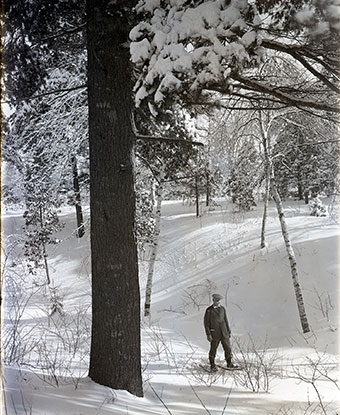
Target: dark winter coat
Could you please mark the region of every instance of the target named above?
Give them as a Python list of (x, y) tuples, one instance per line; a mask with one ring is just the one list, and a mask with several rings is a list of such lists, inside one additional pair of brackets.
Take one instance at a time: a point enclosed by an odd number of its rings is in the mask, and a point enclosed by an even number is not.
[(212, 305), (206, 309), (204, 317), (204, 325), (207, 336), (211, 335), (215, 339), (219, 339), (223, 337), (225, 338), (229, 338), (231, 333), (227, 317), (225, 308), (221, 305), (216, 308)]

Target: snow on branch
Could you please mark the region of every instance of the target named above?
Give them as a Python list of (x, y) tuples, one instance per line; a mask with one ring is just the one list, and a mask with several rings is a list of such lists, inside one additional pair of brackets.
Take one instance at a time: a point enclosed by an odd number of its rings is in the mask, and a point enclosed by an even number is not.
[[(198, 2), (182, 0), (140, 0), (136, 8), (141, 20), (130, 32), (131, 46), (131, 59), (136, 69), (137, 79), (134, 90), (136, 106), (141, 106), (144, 101), (148, 101), (150, 111), (155, 115), (160, 107), (167, 105), (169, 101), (194, 101), (196, 96), (204, 89), (217, 85), (231, 95), (236, 92), (232, 85), (235, 79), (242, 79), (242, 83), (257, 92), (272, 96), (288, 105), (324, 111), (339, 112), (337, 102), (332, 105), (327, 103), (329, 99), (326, 92), (324, 102), (316, 103), (313, 97), (308, 98), (308, 87), (303, 90), (291, 80), (291, 93), (282, 93), (280, 86), (272, 87), (266, 78), (260, 83), (254, 83), (245, 72), (250, 73), (260, 69), (268, 53), (286, 54), (308, 73), (313, 80), (332, 94), (339, 94), (340, 90), (336, 77), (338, 53), (333, 44), (340, 27), (340, 8), (336, 0), (311, 1), (304, 4), (287, 5), (284, 1), (282, 15), (279, 19), (276, 3), (257, 9), (257, 3), (246, 0), (205, 0)], [(331, 58), (327, 52), (331, 42), (332, 46)], [(288, 86), (285, 80), (283, 86)]]
[[(163, 9), (158, 2), (145, 0), (140, 2), (137, 8), (138, 12), (146, 13), (145, 20), (138, 24), (130, 33), (131, 43), (131, 57), (132, 61), (140, 72), (140, 76), (135, 86), (137, 107), (147, 97), (151, 95), (155, 104), (160, 105), (164, 102), (166, 95), (179, 92), (190, 94), (210, 83), (223, 82), (228, 79), (231, 67), (238, 65), (242, 66), (251, 59), (250, 55), (252, 46), (256, 45), (257, 33), (254, 28), (259, 21), (253, 6), (249, 6), (247, 1), (231, 1), (227, 7), (222, 0), (204, 2), (195, 7), (186, 6), (184, 1), (168, 1)], [(253, 29), (247, 26), (246, 19), (250, 19)]]

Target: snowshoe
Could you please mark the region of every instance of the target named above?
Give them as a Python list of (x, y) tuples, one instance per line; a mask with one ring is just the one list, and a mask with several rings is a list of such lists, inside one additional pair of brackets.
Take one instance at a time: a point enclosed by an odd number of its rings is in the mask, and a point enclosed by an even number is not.
[(208, 373), (216, 373), (218, 370), (217, 366), (216, 366), (212, 368), (208, 367), (210, 366), (205, 366), (200, 364), (199, 367)]
[(227, 371), (242, 370), (243, 368), (243, 367), (233, 364), (228, 366), (226, 365), (216, 365), (220, 368)]

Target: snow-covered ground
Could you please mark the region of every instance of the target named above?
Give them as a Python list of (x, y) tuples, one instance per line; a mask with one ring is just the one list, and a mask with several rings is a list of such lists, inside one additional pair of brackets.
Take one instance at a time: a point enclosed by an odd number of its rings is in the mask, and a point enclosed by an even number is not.
[[(179, 201), (163, 202), (160, 244), (155, 271), (150, 318), (142, 320), (142, 334), (144, 398), (137, 398), (124, 391), (115, 391), (92, 382), (87, 376), (90, 322), (90, 256), (88, 235), (79, 240), (74, 236), (75, 216), (71, 209), (62, 209), (61, 220), (67, 224), (58, 237), (63, 241), (49, 250), (49, 263), (55, 295), (52, 305), (56, 305), (57, 312), (49, 319), (50, 293), (38, 285), (39, 278), (25, 274), (22, 258), (18, 256), (22, 223), (21, 214), (11, 212), (4, 215), (7, 282), (8, 293), (3, 311), (3, 334), (10, 328), (18, 338), (11, 337), (12, 345), (5, 350), (7, 362), (9, 349), (23, 365), (7, 364), (3, 369), (3, 409), (8, 415), (29, 414), (105, 415), (110, 414), (168, 414), (179, 415), (202, 414), (273, 414), (280, 415), (340, 413), (339, 353), (339, 226), (329, 217), (311, 217), (307, 206), (300, 202), (285, 202), (285, 213), (297, 260), (299, 277), (311, 330), (309, 334), (302, 334), (288, 261), (274, 205), (270, 205), (267, 229), (267, 248), (259, 250), (262, 215), (262, 206), (243, 214), (234, 212), (231, 205), (223, 201), (211, 211), (206, 211), (197, 219), (194, 206), (185, 206)], [(214, 291), (223, 294), (231, 329), (235, 360), (246, 365), (245, 370), (237, 372), (221, 371), (214, 375), (206, 372), (198, 365), (207, 363), (208, 345), (203, 326), (203, 315)], [(148, 263), (147, 256), (140, 262), (142, 308)], [(63, 306), (64, 316), (58, 313), (58, 299)], [(217, 357), (222, 361), (221, 347)]]

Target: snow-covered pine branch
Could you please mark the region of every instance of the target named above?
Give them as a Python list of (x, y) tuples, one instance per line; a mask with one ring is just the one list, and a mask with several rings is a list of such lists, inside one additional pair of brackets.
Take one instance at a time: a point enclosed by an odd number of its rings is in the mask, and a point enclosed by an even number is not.
[[(296, 2), (276, 0), (265, 6), (261, 2), (219, 0), (215, 1), (149, 0), (141, 0), (135, 8), (142, 20), (130, 31), (131, 47), (131, 58), (136, 68), (135, 99), (137, 107), (147, 100), (151, 113), (156, 115), (159, 107), (165, 106), (169, 102), (181, 99), (186, 102), (195, 100), (202, 90), (211, 87), (220, 88), (224, 94), (244, 94), (244, 87), (268, 96), (272, 96), (290, 106), (309, 108), (318, 111), (338, 112), (337, 95), (339, 91), (337, 73), (339, 59), (336, 41), (339, 29), (340, 7), (335, 0)], [(278, 91), (279, 85), (273, 79), (261, 77), (258, 71), (268, 54), (280, 55), (284, 59), (291, 59), (306, 75), (310, 81), (309, 86), (301, 87), (292, 82), (286, 91)], [(303, 94), (314, 90), (320, 94), (320, 90), (325, 90), (325, 97), (320, 97), (317, 104), (313, 95)], [(333, 104), (328, 100), (331, 93), (334, 97)], [(235, 80), (240, 83), (235, 89)]]

